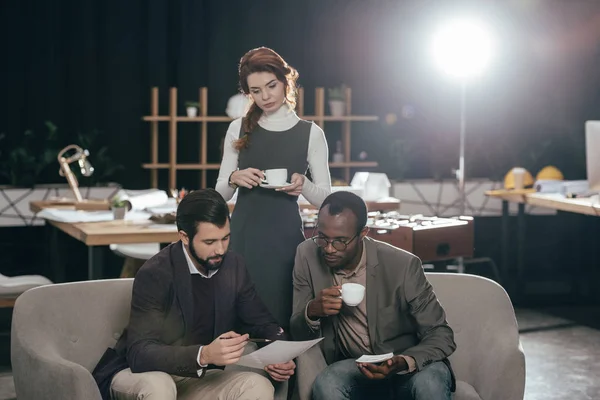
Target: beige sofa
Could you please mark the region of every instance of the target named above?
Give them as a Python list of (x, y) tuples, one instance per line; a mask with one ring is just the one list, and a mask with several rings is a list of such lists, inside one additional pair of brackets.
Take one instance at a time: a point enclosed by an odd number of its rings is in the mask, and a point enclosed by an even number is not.
[[(458, 400), (522, 400), (524, 396), (525, 378), (525, 359), (519, 340), (518, 330), (513, 307), (507, 294), (501, 286), (489, 279), (467, 274), (435, 273), (426, 273), (440, 302), (446, 311), (449, 324), (454, 330), (457, 349), (450, 358), (457, 380), (457, 389), (453, 399)], [(313, 381), (326, 364), (319, 347), (314, 347), (297, 359), (297, 368), (300, 400), (309, 400)]]
[[(19, 297), (15, 306), (11, 333), (12, 361), (16, 392), (19, 400), (40, 399), (99, 399), (100, 395), (90, 373), (106, 348), (114, 345), (128, 321), (132, 279), (121, 279), (60, 284), (31, 289)], [(525, 359), (520, 345), (514, 311), (506, 292), (494, 281), (470, 275), (433, 273), (427, 275), (447, 313), (448, 322), (453, 327), (458, 348), (450, 358), (457, 377), (456, 400), (523, 400), (525, 380)], [(315, 377), (325, 366), (325, 362), (317, 346), (297, 359), (298, 393), (301, 400), (310, 400), (310, 390)], [(284, 400), (288, 385), (283, 385), (276, 390), (276, 398)]]
[[(40, 287), (27, 291), (17, 299), (13, 314), (11, 338), (11, 359), (17, 396), (18, 400), (29, 400), (102, 399), (91, 373), (106, 348), (114, 346), (117, 340), (128, 323), (133, 279), (114, 279), (69, 283)], [(286, 399), (288, 383), (276, 385), (276, 399)]]

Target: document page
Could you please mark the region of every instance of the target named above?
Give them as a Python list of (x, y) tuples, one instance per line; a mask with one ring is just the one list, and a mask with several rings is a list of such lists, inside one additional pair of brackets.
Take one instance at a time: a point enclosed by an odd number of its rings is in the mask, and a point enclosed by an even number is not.
[(392, 353), (386, 353), (388, 354), (376, 355), (364, 355), (357, 359), (356, 362), (363, 363), (380, 363), (388, 360), (392, 358), (393, 358), (394, 354)]
[(294, 359), (312, 347), (324, 338), (318, 338), (318, 339), (307, 341), (276, 341), (250, 354), (244, 356), (238, 361), (237, 365), (260, 369), (264, 369), (267, 365), (284, 363)]

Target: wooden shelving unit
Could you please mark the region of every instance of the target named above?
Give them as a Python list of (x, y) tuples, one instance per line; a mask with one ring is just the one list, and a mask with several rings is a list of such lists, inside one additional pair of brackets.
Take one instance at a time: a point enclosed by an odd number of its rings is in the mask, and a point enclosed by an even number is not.
[[(207, 186), (207, 170), (219, 170), (220, 164), (209, 164), (207, 154), (208, 122), (230, 122), (232, 118), (225, 116), (208, 116), (208, 91), (206, 87), (199, 88), (199, 115), (195, 117), (177, 116), (177, 88), (169, 88), (169, 116), (159, 115), (159, 90), (155, 86), (151, 90), (151, 115), (141, 118), (145, 121), (150, 123), (151, 143), (150, 162), (142, 164), (142, 168), (151, 170), (151, 187), (156, 188), (158, 184), (158, 171), (162, 169), (169, 169), (169, 188), (177, 188), (177, 170), (199, 170), (201, 174), (200, 184), (203, 189)], [(325, 89), (319, 86), (315, 91), (315, 115), (304, 115), (304, 90), (300, 87), (298, 95), (297, 113), (301, 118), (313, 121), (327, 132), (324, 126), (326, 122), (342, 122), (342, 142), (344, 154), (344, 162), (329, 164), (330, 168), (338, 168), (343, 170), (345, 180), (349, 183), (351, 168), (372, 168), (378, 166), (377, 162), (368, 161), (364, 162), (351, 160), (351, 122), (378, 121), (378, 116), (359, 116), (351, 114), (351, 89), (346, 87), (345, 100), (345, 116), (338, 116), (325, 115)], [(187, 163), (183, 164), (177, 162), (177, 124), (187, 122), (200, 123), (199, 163)], [(169, 146), (169, 158), (168, 163), (158, 161), (158, 140), (159, 122), (168, 122)]]
[(337, 116), (325, 115), (325, 90), (322, 86), (315, 88), (315, 106), (314, 115), (304, 115), (304, 92), (303, 87), (299, 89), (298, 96), (297, 113), (301, 118), (314, 121), (318, 125), (327, 133), (325, 126), (325, 122), (342, 122), (342, 136), (341, 140), (343, 148), (344, 162), (338, 163), (329, 162), (330, 169), (338, 168), (343, 170), (345, 181), (349, 183), (350, 179), (351, 168), (371, 168), (379, 166), (377, 162), (369, 161), (364, 162), (351, 160), (351, 126), (352, 122), (369, 122), (378, 121), (378, 116), (364, 115), (352, 115), (352, 93), (351, 88), (346, 88), (345, 95), (345, 107), (343, 116)]

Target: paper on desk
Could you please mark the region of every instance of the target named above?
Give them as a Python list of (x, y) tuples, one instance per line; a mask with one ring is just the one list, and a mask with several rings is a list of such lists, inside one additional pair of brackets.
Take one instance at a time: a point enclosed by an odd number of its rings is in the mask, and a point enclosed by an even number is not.
[(45, 208), (36, 214), (36, 217), (59, 222), (71, 223), (84, 222), (94, 222), (109, 221), (113, 219), (112, 211), (94, 211), (72, 210)]
[(357, 359), (356, 362), (363, 363), (380, 363), (388, 360), (392, 358), (394, 355), (393, 353), (386, 353), (388, 354), (374, 355), (364, 355)]
[[(45, 208), (36, 214), (36, 217), (54, 221), (68, 223), (91, 222), (95, 222), (112, 221), (114, 218), (112, 211), (94, 211), (72, 210), (61, 209)], [(150, 218), (150, 214), (145, 212), (134, 211), (127, 213), (125, 219), (128, 220), (146, 220)]]
[(120, 189), (115, 196), (128, 202), (131, 210), (142, 210), (148, 208), (163, 206), (168, 204), (168, 198), (167, 193), (163, 190), (156, 189), (140, 190), (132, 190)]
[(322, 340), (323, 338), (307, 341), (276, 341), (250, 354), (244, 356), (238, 361), (237, 365), (260, 369), (264, 369), (267, 365), (285, 363), (299, 356)]

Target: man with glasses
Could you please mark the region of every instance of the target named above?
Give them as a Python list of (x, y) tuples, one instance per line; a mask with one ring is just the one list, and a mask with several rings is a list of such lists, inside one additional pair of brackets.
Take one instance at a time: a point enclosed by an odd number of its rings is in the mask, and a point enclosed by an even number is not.
[[(366, 204), (361, 198), (349, 192), (338, 191), (328, 196), (320, 208), (315, 236), (298, 246), (293, 274), (294, 294), (294, 307), (291, 322), (292, 335), (297, 340), (308, 340), (323, 336), (323, 352), (328, 365), (317, 377), (312, 388), (313, 400), (366, 399), (370, 398), (427, 400), (450, 399), (456, 383), (447, 357), (456, 349), (452, 330), (447, 323), (445, 313), (426, 278), (419, 258), (408, 252), (368, 237)], [(345, 305), (340, 297), (344, 283), (354, 283), (366, 287), (365, 298), (356, 306)], [(363, 355), (377, 355), (393, 353), (392, 358), (380, 363), (357, 363), (356, 359)]]

